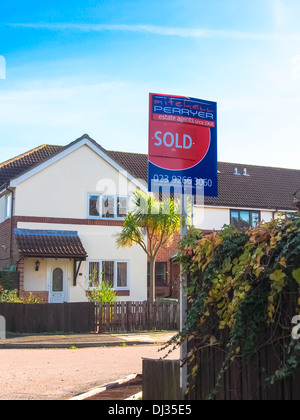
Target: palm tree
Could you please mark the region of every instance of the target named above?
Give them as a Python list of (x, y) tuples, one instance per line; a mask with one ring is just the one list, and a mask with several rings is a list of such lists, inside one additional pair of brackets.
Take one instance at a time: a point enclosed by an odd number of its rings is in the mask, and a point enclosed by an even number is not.
[(138, 244), (148, 256), (150, 261), (150, 302), (155, 302), (155, 264), (157, 255), (160, 249), (171, 241), (174, 233), (180, 231), (180, 214), (177, 202), (173, 199), (169, 199), (160, 201), (149, 195), (139, 190), (134, 194), (134, 210), (127, 215), (124, 220), (124, 224), (121, 233), (117, 235), (117, 247), (130, 247), (134, 244)]

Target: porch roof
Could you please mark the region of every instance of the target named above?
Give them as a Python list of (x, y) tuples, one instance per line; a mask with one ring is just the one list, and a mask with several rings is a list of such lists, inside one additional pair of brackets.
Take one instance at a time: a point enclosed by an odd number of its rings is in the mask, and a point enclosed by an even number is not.
[(20, 254), (24, 257), (37, 257), (60, 258), (71, 258), (83, 260), (86, 260), (87, 254), (78, 235), (78, 232), (74, 231), (41, 230), (21, 229), (15, 229), (14, 232)]

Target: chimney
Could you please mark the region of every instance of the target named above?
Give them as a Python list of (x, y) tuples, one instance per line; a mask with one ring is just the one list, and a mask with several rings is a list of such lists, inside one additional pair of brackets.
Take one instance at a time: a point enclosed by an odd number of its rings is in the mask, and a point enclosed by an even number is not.
[(249, 177), (250, 176), (247, 171), (247, 168), (244, 168), (244, 173), (243, 174), (244, 176), (248, 176)]
[(235, 168), (234, 176), (235, 175), (242, 175), (238, 172), (238, 168)]

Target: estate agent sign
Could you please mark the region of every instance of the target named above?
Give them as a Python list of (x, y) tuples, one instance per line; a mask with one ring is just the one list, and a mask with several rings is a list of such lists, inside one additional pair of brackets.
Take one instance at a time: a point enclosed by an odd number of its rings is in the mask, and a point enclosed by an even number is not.
[(150, 93), (149, 120), (149, 150), (148, 187), (149, 191), (156, 192), (165, 185), (176, 187), (180, 186), (183, 194), (185, 188), (189, 186), (190, 193), (196, 195), (199, 190), (204, 191), (204, 196), (218, 196), (217, 169), (217, 104), (214, 102), (186, 97), (157, 94)]

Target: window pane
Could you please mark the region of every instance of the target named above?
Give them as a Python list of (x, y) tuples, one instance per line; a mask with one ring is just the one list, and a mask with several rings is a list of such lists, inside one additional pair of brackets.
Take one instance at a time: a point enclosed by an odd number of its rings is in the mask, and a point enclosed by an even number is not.
[(61, 268), (57, 268), (53, 270), (53, 274), (52, 289), (53, 292), (62, 292), (63, 290), (63, 271)]
[(259, 225), (260, 219), (260, 214), (257, 212), (252, 212), (252, 227), (255, 227)]
[(89, 287), (99, 287), (100, 281), (100, 271), (99, 262), (89, 262)]
[(231, 224), (236, 227), (238, 227), (239, 216), (239, 212), (237, 211), (231, 211)]
[(117, 200), (117, 217), (123, 217), (127, 215), (127, 198), (123, 197), (118, 197)]
[(250, 212), (248, 211), (240, 211), (240, 215), (239, 226), (241, 229), (246, 229), (250, 227)]
[(102, 281), (104, 281), (108, 283), (113, 287), (114, 287), (114, 262), (112, 261), (103, 261), (102, 264)]
[(117, 265), (117, 287), (127, 287), (127, 263), (125, 262), (118, 262)]
[(247, 211), (241, 211), (240, 214), (240, 220), (241, 220), (249, 225), (250, 223), (250, 213)]
[(167, 283), (167, 263), (165, 262), (160, 262), (156, 263), (156, 284), (159, 285), (166, 285)]
[(95, 195), (91, 195), (90, 197), (89, 195), (89, 216), (99, 216), (99, 196)]
[(102, 199), (102, 217), (113, 218), (114, 216), (114, 203), (115, 201), (113, 196), (103, 196)]

